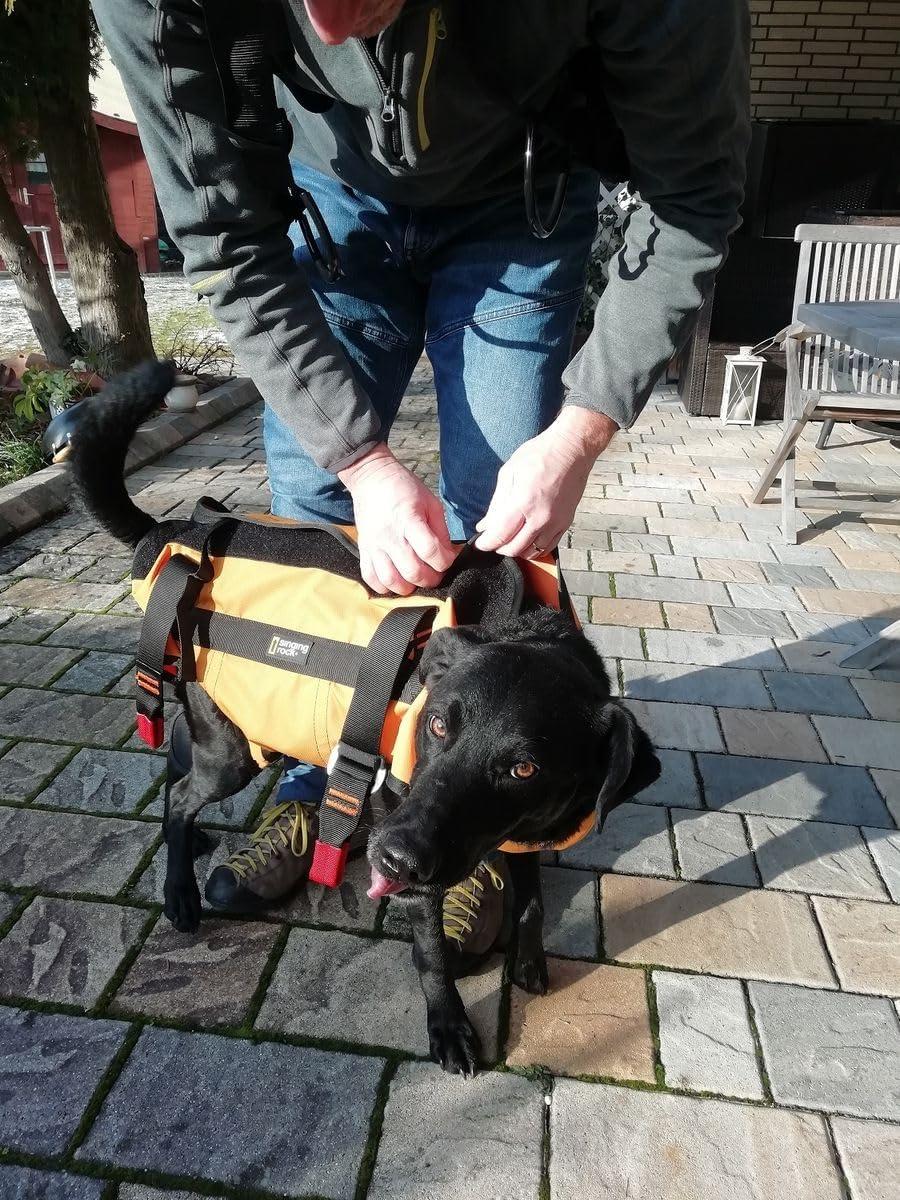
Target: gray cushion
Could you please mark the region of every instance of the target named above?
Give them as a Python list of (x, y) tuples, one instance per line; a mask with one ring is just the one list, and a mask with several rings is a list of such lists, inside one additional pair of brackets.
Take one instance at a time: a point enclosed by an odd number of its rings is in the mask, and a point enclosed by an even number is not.
[(900, 301), (872, 301), (812, 303), (799, 305), (797, 312), (798, 319), (811, 328), (873, 357), (891, 360), (900, 360)]

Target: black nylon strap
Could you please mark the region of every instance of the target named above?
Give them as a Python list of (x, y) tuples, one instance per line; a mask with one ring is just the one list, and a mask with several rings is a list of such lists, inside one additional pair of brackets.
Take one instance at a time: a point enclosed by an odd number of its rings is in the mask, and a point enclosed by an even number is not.
[(366, 649), (353, 697), (345, 718), (340, 741), (333, 754), (325, 797), (320, 810), (318, 841), (337, 847), (345, 843), (358, 825), (364, 805), (385, 766), (380, 754), (381, 737), (386, 715), (401, 668), (413, 637), (420, 625), (436, 606), (396, 608), (382, 620)]
[[(174, 555), (168, 560), (153, 587), (143, 619), (137, 657), (137, 703), (139, 713), (149, 717), (159, 717), (162, 712), (162, 688), (168, 639), (174, 631), (182, 653), (178, 679), (190, 678), (193, 673), (192, 630), (192, 612), (199, 592), (210, 576), (205, 552), (199, 565), (184, 556)], [(141, 673), (156, 683), (156, 695), (140, 683)]]
[(194, 641), (200, 646), (288, 671), (353, 687), (359, 677), (366, 651), (363, 647), (223, 613), (196, 608), (193, 615)]

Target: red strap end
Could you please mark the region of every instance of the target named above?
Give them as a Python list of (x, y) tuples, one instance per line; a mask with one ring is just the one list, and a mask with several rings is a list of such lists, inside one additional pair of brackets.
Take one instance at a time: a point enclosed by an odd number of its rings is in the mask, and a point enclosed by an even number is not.
[(136, 718), (136, 725), (138, 736), (148, 747), (155, 750), (161, 747), (165, 737), (163, 717), (151, 718), (139, 713)]
[(313, 882), (329, 887), (336, 887), (342, 882), (349, 851), (349, 840), (338, 847), (333, 846), (317, 839), (315, 846), (313, 859), (308, 878)]

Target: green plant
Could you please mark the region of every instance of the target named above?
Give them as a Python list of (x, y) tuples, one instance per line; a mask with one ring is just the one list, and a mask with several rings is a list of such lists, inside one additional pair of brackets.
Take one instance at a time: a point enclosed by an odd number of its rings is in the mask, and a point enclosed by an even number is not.
[(24, 421), (20, 418), (15, 418), (0, 425), (0, 485), (4, 485), (24, 477), (40, 469), (45, 465), (40, 442), (42, 429), (33, 423)]
[(209, 376), (221, 377), (233, 374), (235, 361), (234, 355), (214, 321), (207, 305), (198, 305), (173, 309), (162, 318), (151, 322), (154, 347), (159, 358), (174, 360), (178, 372), (198, 377)]
[(68, 370), (53, 370), (49, 371), (30, 368), (22, 376), (22, 391), (13, 398), (13, 408), (17, 417), (26, 422), (34, 422), (43, 412), (58, 413), (67, 407), (83, 390), (83, 384)]

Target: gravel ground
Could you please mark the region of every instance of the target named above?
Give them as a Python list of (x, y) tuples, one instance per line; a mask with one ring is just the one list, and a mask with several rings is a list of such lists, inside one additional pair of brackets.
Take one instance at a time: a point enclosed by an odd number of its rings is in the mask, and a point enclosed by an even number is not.
[[(6, 356), (21, 349), (38, 349), (38, 344), (13, 282), (9, 277), (0, 276), (0, 355)], [(198, 302), (179, 271), (173, 274), (144, 276), (143, 280), (151, 322), (163, 317), (173, 310), (193, 305)], [(79, 324), (73, 288), (69, 277), (59, 277), (59, 290), (62, 307), (73, 327)]]

